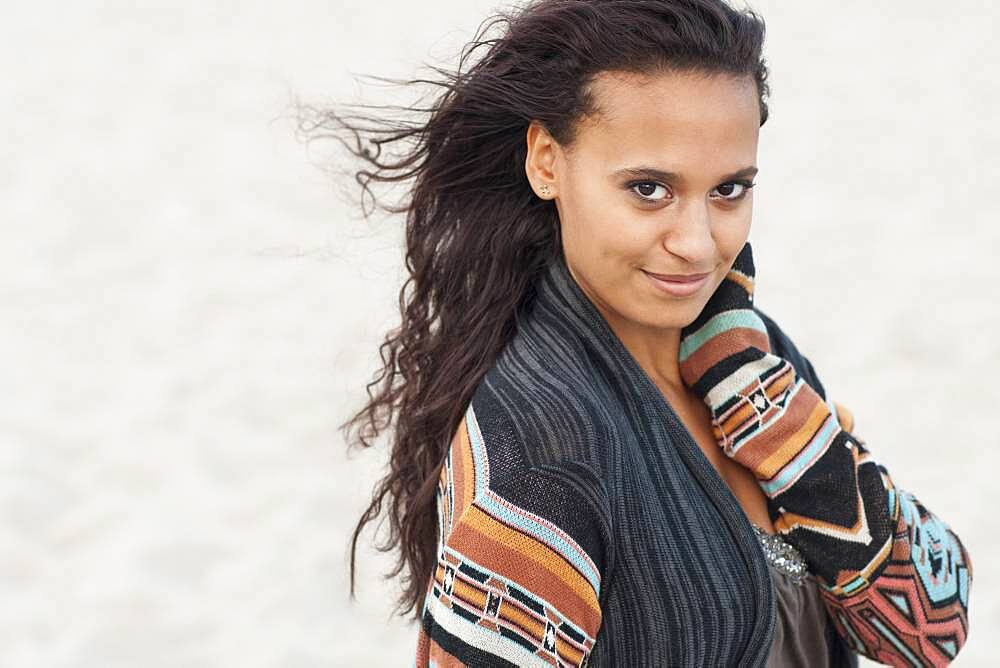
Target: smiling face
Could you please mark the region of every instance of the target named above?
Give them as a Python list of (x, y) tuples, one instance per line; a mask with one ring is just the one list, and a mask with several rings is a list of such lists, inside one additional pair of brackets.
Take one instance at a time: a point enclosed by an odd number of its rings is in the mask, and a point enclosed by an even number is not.
[[(539, 129), (529, 130), (528, 172), (538, 191), (542, 183), (549, 184), (558, 209), (565, 258), (572, 275), (616, 330), (677, 330), (693, 322), (726, 274), (749, 235), (752, 214), (752, 180), (755, 173), (760, 120), (757, 90), (751, 77), (670, 73), (650, 77), (623, 73), (601, 73), (592, 86), (601, 113), (580, 123), (575, 141), (567, 150), (543, 138)], [(707, 279), (683, 289), (668, 290), (648, 273), (676, 275), (707, 274)]]

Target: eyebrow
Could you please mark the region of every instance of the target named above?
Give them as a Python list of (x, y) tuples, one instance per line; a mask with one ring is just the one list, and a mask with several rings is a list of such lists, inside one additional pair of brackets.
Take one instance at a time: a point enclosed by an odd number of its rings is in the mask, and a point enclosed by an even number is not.
[[(685, 180), (683, 176), (674, 172), (666, 171), (651, 167), (641, 166), (639, 167), (625, 168), (614, 171), (613, 175), (617, 177), (640, 178), (648, 178), (671, 182), (678, 182), (683, 183)], [(751, 178), (757, 174), (759, 170), (756, 166), (749, 166), (731, 174), (721, 177), (724, 181), (728, 181), (743, 178)]]

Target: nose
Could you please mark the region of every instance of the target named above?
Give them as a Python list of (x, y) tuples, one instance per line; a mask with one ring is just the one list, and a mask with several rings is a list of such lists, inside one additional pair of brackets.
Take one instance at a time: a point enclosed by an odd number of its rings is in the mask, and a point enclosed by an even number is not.
[(668, 224), (660, 241), (668, 253), (683, 258), (690, 266), (702, 268), (711, 265), (714, 257), (716, 244), (712, 235), (711, 216), (708, 203), (692, 198), (683, 203), (675, 212), (675, 216)]

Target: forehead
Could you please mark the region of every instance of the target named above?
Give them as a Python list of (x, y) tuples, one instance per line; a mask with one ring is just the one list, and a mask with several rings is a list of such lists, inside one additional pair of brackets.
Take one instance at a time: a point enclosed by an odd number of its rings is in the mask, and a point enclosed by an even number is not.
[(574, 148), (614, 167), (641, 162), (679, 168), (685, 163), (729, 169), (735, 161), (742, 167), (755, 162), (759, 131), (759, 103), (755, 83), (751, 77), (736, 77), (728, 74), (668, 73), (653, 75), (603, 72), (596, 76), (590, 87), (599, 112), (581, 122)]

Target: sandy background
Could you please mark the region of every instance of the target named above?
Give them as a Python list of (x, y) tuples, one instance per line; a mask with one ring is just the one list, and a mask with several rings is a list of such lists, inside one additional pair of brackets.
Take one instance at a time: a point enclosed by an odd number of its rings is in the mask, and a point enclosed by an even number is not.
[[(387, 100), (385, 91), (355, 83), (353, 73), (403, 77), (421, 73), (419, 62), (447, 62), (495, 3), (438, 0), (430, 3), (178, 3), (140, 8), (124, 3), (8, 3), (0, 27), (0, 225), (0, 356), (0, 665), (23, 667), (400, 666), (411, 662), (417, 627), (388, 618), (394, 585), (378, 580), (391, 562), (363, 549), (359, 600), (346, 599), (347, 538), (383, 465), (384, 450), (347, 457), (336, 426), (361, 401), (383, 332), (396, 323), (395, 296), (402, 279), (397, 219), (364, 225), (322, 166), (331, 152), (297, 143), (288, 115), (290, 95), (315, 103)], [(998, 528), (996, 509), (1000, 356), (998, 181), (998, 6), (988, 2), (780, 2), (755, 2), (767, 20), (773, 115), (762, 132), (754, 230), (758, 299), (812, 359), (829, 391), (856, 413), (859, 432), (896, 479), (953, 527), (968, 545), (977, 568), (971, 601), (971, 637), (955, 665), (995, 665)]]

